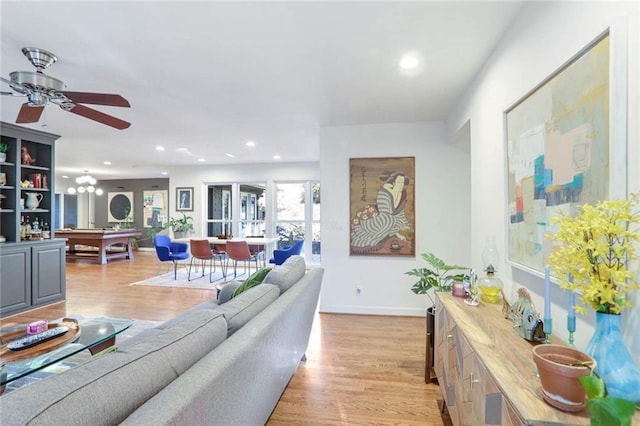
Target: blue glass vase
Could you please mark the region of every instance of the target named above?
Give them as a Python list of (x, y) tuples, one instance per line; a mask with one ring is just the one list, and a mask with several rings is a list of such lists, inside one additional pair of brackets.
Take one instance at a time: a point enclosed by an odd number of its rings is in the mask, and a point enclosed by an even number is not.
[(640, 401), (640, 372), (624, 343), (621, 331), (621, 315), (596, 312), (596, 325), (594, 334), (586, 348), (586, 352), (597, 361), (596, 374), (604, 380), (609, 396), (622, 398), (636, 403)]

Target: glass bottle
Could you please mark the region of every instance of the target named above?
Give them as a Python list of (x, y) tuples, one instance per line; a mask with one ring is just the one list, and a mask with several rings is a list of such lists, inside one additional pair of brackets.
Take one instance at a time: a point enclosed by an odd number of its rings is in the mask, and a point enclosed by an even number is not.
[(482, 255), (484, 267), (484, 271), (488, 274), (486, 276), (479, 279), (478, 286), (482, 294), (481, 298), (484, 302), (491, 303), (500, 303), (501, 299), (501, 293), (504, 286), (500, 279), (494, 275), (497, 271), (496, 267), (499, 263), (499, 254), (495, 242), (495, 236), (488, 236), (486, 240), (485, 248)]
[(26, 241), (26, 230), (25, 217), (23, 216), (21, 216), (20, 235), (20, 239), (24, 241), (25, 239)]

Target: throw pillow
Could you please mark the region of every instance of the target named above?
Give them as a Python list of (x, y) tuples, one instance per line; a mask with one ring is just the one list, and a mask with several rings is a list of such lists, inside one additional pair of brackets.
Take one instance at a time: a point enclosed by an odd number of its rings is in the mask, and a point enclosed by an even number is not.
[(271, 272), (271, 268), (262, 268), (254, 273), (249, 277), (239, 286), (235, 289), (233, 293), (231, 299), (237, 296), (243, 292), (263, 282), (267, 275)]
[(232, 282), (225, 284), (222, 288), (218, 293), (217, 298), (217, 303), (220, 305), (224, 304), (232, 298), (235, 291), (241, 284), (240, 282), (236, 281), (232, 281)]
[(285, 292), (304, 276), (306, 271), (306, 264), (304, 258), (297, 255), (293, 255), (286, 260), (283, 264), (275, 267), (272, 272), (265, 281), (265, 283), (276, 284), (280, 287), (281, 293)]

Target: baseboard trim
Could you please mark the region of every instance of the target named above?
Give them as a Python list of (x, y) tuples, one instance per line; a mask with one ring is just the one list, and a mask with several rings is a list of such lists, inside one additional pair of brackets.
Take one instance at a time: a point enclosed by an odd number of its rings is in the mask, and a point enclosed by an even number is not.
[(324, 313), (339, 313), (350, 314), (373, 315), (400, 316), (408, 316), (425, 317), (426, 313), (426, 308), (398, 308), (366, 306), (348, 305), (324, 305), (321, 303), (319, 307), (319, 312)]

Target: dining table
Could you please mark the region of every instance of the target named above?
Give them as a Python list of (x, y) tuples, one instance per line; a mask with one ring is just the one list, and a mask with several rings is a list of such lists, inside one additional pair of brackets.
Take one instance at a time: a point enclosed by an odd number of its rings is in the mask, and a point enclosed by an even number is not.
[(263, 264), (266, 265), (267, 256), (271, 257), (274, 244), (280, 240), (276, 237), (244, 237), (222, 238), (214, 237), (193, 236), (189, 237), (172, 239), (175, 242), (183, 242), (188, 244), (190, 240), (199, 239), (207, 239), (211, 246), (218, 245), (226, 245), (227, 241), (246, 241), (249, 246), (262, 246), (264, 253)]

